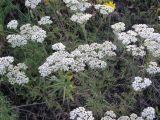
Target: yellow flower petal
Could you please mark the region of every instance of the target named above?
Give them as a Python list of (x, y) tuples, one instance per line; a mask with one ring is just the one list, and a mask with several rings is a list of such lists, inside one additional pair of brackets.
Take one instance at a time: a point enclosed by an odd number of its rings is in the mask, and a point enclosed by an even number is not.
[(111, 1), (108, 2), (103, 5), (105, 5), (111, 7), (114, 9), (116, 8), (116, 4)]

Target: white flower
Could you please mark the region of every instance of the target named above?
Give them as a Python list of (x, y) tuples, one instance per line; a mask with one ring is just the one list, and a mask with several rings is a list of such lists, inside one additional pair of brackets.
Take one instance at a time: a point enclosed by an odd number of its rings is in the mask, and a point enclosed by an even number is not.
[(83, 12), (87, 9), (92, 6), (91, 4), (87, 2), (89, 0), (63, 0), (63, 2), (65, 2), (67, 7), (68, 7), (72, 10), (78, 12)]
[(153, 120), (155, 117), (155, 109), (152, 107), (148, 107), (146, 108), (142, 111), (141, 116), (146, 120)]
[(78, 46), (75, 50), (70, 53), (66, 51), (65, 50), (65, 46), (61, 43), (59, 43), (52, 45), (52, 49), (56, 51), (46, 59), (45, 63), (39, 67), (39, 72), (41, 75), (41, 76), (45, 77), (49, 75), (54, 72), (56, 72), (59, 70), (67, 71), (71, 70), (76, 72), (83, 71), (87, 65), (92, 69), (99, 68), (101, 68), (102, 69), (106, 67), (107, 63), (104, 61), (102, 59), (107, 56), (114, 56), (117, 54), (113, 51), (116, 50), (116, 46), (111, 42), (107, 41), (102, 44), (93, 43), (90, 45), (87, 44)]
[(57, 51), (64, 50), (65, 50), (66, 47), (61, 43), (57, 43), (53, 45), (52, 44), (52, 49)]
[(126, 45), (127, 51), (132, 52), (132, 55), (135, 56), (141, 56), (142, 57), (146, 55), (146, 53), (143, 46), (138, 47), (135, 45), (128, 45), (127, 47)]
[(18, 66), (15, 66), (12, 64), (14, 60), (14, 58), (10, 56), (6, 56), (8, 57), (4, 57), (0, 58), (0, 75), (6, 75), (6, 78), (7, 76), (9, 82), (12, 84), (17, 84), (22, 85), (29, 82), (29, 78), (26, 76), (24, 71), (28, 68), (27, 67), (24, 63), (20, 63), (16, 65)]
[(5, 57), (1, 57), (0, 60), (0, 75), (4, 75), (7, 71), (8, 66), (9, 66), (13, 63), (14, 59), (13, 57), (9, 56)]
[(102, 120), (116, 120), (116, 114), (114, 112), (110, 110), (111, 111), (107, 111), (104, 115), (106, 115), (100, 119)]
[(102, 69), (106, 67), (107, 65), (107, 63), (101, 60), (97, 59), (92, 59), (94, 60), (90, 60), (88, 64), (90, 67), (91, 68), (93, 69), (98, 68), (102, 68)]
[(145, 120), (141, 117), (138, 117), (137, 114), (133, 113), (130, 115), (130, 120)]
[(26, 45), (28, 40), (23, 36), (21, 35), (11, 34), (13, 35), (8, 35), (6, 39), (8, 40), (8, 44), (9, 42), (12, 46), (14, 48), (18, 46), (19, 48), (19, 46), (23, 46)]
[(26, 45), (28, 42), (29, 41), (33, 41), (41, 43), (44, 41), (47, 36), (46, 33), (46, 31), (45, 31), (41, 28), (37, 26), (36, 25), (32, 26), (29, 24), (24, 24), (26, 25), (22, 25), (20, 28), (20, 34), (16, 34), (8, 35), (6, 39), (9, 41), (7, 42), (11, 44), (13, 48)]
[(117, 119), (116, 118), (116, 114), (112, 111), (111, 110), (106, 112), (104, 117), (101, 118), (101, 120), (144, 120), (142, 117), (138, 117), (137, 114), (133, 113), (129, 116), (121, 116)]
[(151, 52), (154, 57), (160, 57), (160, 43), (154, 40), (146, 39), (144, 42), (144, 47), (145, 45), (150, 52)]
[(30, 9), (35, 9), (37, 5), (42, 1), (40, 0), (26, 0), (25, 2), (25, 6), (28, 7), (32, 8)]
[(85, 13), (86, 14), (82, 13), (75, 13), (77, 14), (73, 14), (70, 19), (74, 22), (77, 22), (79, 24), (84, 24), (93, 16), (91, 14)]
[(71, 111), (70, 114), (70, 119), (72, 120), (76, 120), (74, 119), (79, 120), (94, 120), (94, 118), (92, 112), (93, 111), (86, 111), (84, 107), (80, 107), (78, 108), (77, 108)]
[(134, 78), (135, 80), (136, 81), (132, 82), (132, 86), (135, 91), (140, 91), (145, 88), (151, 85), (152, 83), (152, 81), (148, 78), (144, 78), (144, 79), (140, 77), (136, 77)]
[(112, 28), (114, 32), (119, 32), (117, 33), (124, 31), (125, 29), (125, 24), (122, 22), (117, 22), (119, 23), (115, 23), (114, 25), (111, 25), (111, 29)]
[(41, 43), (44, 41), (47, 36), (46, 35), (46, 31), (45, 31), (39, 27), (38, 26), (34, 26), (32, 27), (31, 36), (31, 41), (35, 41)]
[(119, 120), (129, 120), (131, 119), (127, 116), (122, 116), (117, 119)]
[(18, 23), (18, 21), (16, 20), (12, 20), (7, 24), (7, 28), (12, 29), (17, 29)]
[(127, 34), (129, 34), (133, 36), (137, 36), (138, 35), (135, 31), (131, 30), (129, 30), (128, 29)]
[(8, 77), (8, 81), (13, 85), (16, 84), (21, 85), (25, 84), (29, 82), (29, 79), (25, 74), (24, 70), (28, 69), (27, 68), (27, 67), (24, 63), (20, 63), (18, 64), (17, 65), (17, 66), (10, 65), (8, 68), (8, 72), (6, 76)]
[(134, 28), (135, 31), (139, 33), (140, 32), (149, 27), (145, 24), (136, 24), (131, 27)]
[(122, 41), (122, 44), (127, 45), (131, 43), (135, 43), (137, 40), (137, 38), (136, 37), (126, 33), (127, 32), (122, 32), (117, 34), (118, 36), (118, 40)]
[(155, 74), (160, 73), (160, 66), (159, 68), (156, 62), (150, 62), (148, 68), (145, 70), (150, 74)]
[(44, 77), (49, 75), (53, 72), (55, 72), (59, 70), (68, 71), (69, 71), (70, 67), (68, 66), (72, 66), (70, 65), (74, 64), (74, 59), (70, 57), (69, 58), (69, 53), (65, 51), (58, 51), (54, 53), (46, 59), (46, 62), (38, 68), (41, 75), (42, 76)]
[(113, 12), (114, 12), (115, 9), (112, 7), (104, 5), (99, 4), (95, 4), (97, 5), (94, 5), (94, 7), (97, 11), (98, 9), (100, 13), (104, 15), (107, 15)]
[(50, 16), (45, 16), (41, 18), (39, 22), (38, 20), (38, 24), (41, 25), (51, 24), (54, 23), (50, 20)]

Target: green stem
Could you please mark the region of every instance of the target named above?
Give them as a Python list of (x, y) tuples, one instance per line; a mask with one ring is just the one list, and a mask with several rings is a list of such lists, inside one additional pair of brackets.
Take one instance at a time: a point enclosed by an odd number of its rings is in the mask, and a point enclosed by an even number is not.
[(81, 25), (84, 37), (86, 42), (88, 41), (87, 36), (87, 32), (85, 28), (85, 24), (84, 24), (82, 25)]
[(42, 42), (42, 46), (46, 56), (48, 56), (48, 54), (45, 48), (45, 44), (43, 43)]

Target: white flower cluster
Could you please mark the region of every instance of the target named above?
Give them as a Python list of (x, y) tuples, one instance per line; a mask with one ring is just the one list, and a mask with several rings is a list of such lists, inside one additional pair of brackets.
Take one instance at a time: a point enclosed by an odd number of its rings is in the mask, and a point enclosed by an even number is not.
[[(152, 107), (148, 107), (146, 108), (141, 112), (141, 116), (139, 118), (137, 114), (133, 113), (129, 116), (120, 116), (119, 118), (115, 118), (117, 117), (115, 113), (112, 111), (111, 110), (106, 112), (104, 115), (105, 116), (100, 119), (103, 120), (154, 120), (152, 119), (156, 118), (155, 113), (155, 109)], [(73, 120), (94, 120), (93, 113), (92, 115), (92, 111), (86, 111), (84, 107), (81, 107), (77, 108), (71, 111), (70, 114), (70, 119)]]
[(16, 20), (12, 20), (7, 24), (7, 28), (11, 29), (15, 29), (13, 30), (17, 29), (18, 23), (18, 21)]
[(100, 13), (104, 15), (107, 15), (111, 13), (115, 10), (113, 7), (105, 5), (97, 4), (95, 5), (94, 6), (94, 7), (97, 11), (98, 9)]
[[(130, 45), (129, 44), (137, 42), (137, 38), (129, 33), (123, 32), (115, 34), (118, 36), (118, 40), (122, 41), (122, 44), (126, 45)], [(115, 31), (114, 30), (114, 32), (115, 32)]]
[(111, 26), (111, 27), (115, 33), (117, 33), (121, 32), (125, 30), (125, 24), (123, 22), (119, 22), (117, 23), (116, 23), (112, 25)]
[(32, 41), (36, 41), (37, 42), (42, 43), (47, 36), (46, 35), (46, 31), (45, 31), (41, 28), (40, 27), (35, 25), (33, 26), (30, 25), (30, 24), (26, 24), (20, 27), (20, 32), (22, 36), (23, 34), (26, 38), (27, 39)]
[(102, 117), (101, 120), (144, 120), (142, 117), (138, 117), (137, 114), (133, 113), (129, 116), (121, 116), (117, 119), (116, 118), (116, 114), (112, 111), (108, 111), (105, 113), (105, 117)]
[(0, 75), (2, 75), (6, 74), (7, 70), (7, 69), (11, 64), (12, 62), (13, 64), (14, 58), (10, 56), (6, 56), (8, 57), (1, 57), (0, 60)]
[(150, 62), (148, 68), (145, 70), (150, 74), (155, 74), (160, 73), (160, 66), (159, 68), (156, 62)]
[(141, 114), (142, 117), (146, 120), (154, 120), (155, 116), (155, 109), (152, 107), (148, 107), (146, 108), (145, 108)]
[(78, 12), (84, 12), (84, 11), (92, 6), (91, 4), (87, 2), (89, 0), (63, 0), (63, 1), (66, 5), (68, 7), (72, 10)]
[(70, 20), (74, 22), (77, 22), (78, 24), (82, 24), (81, 25), (86, 23), (92, 16), (92, 14), (86, 13), (84, 13), (86, 9), (87, 9), (92, 6), (91, 3), (86, 2), (89, 0), (62, 0), (65, 2), (66, 6), (70, 8), (72, 10), (76, 12), (76, 13), (71, 16)]
[(106, 67), (107, 63), (104, 61), (102, 59), (107, 56), (114, 56), (117, 54), (114, 52), (116, 49), (116, 47), (112, 42), (106, 41), (103, 44), (93, 43), (91, 45), (85, 44), (86, 45), (81, 45), (73, 51), (70, 53), (64, 50), (65, 48), (64, 44), (58, 43), (52, 46), (53, 50), (58, 50), (58, 51), (53, 53), (52, 55), (47, 58), (45, 63), (39, 67), (39, 73), (44, 77), (49, 75), (53, 72), (57, 72), (59, 70), (67, 71), (71, 70), (77, 72), (82, 71), (84, 70), (86, 65), (88, 65), (91, 69), (100, 68), (102, 69)]
[(145, 24), (137, 24), (131, 27), (137, 32), (140, 37), (144, 39), (144, 47), (145, 45), (150, 52), (151, 52), (154, 57), (160, 57), (160, 34), (155, 32), (154, 33), (154, 29), (149, 27)]
[(39, 22), (38, 20), (38, 24), (41, 25), (52, 24), (53, 23), (51, 19), (50, 21), (50, 16), (45, 16), (41, 18)]
[(126, 45), (127, 51), (132, 53), (132, 56), (141, 56), (142, 57), (146, 55), (146, 53), (144, 49), (145, 49), (144, 46), (140, 46), (138, 47), (135, 45), (128, 45), (127, 47)]
[(130, 115), (130, 120), (145, 120), (141, 117), (138, 117), (137, 114), (133, 113)]
[(143, 78), (138, 76), (138, 77), (133, 78), (135, 79), (133, 83), (132, 81), (132, 86), (135, 91), (140, 91), (145, 88), (151, 85), (152, 83), (152, 81), (148, 78)]
[(61, 51), (65, 50), (66, 46), (65, 46), (61, 43), (57, 43), (53, 45), (52, 44), (52, 49), (56, 51)]
[(13, 35), (9, 35), (5, 38), (9, 41), (7, 42), (11, 44), (13, 48), (26, 45), (28, 40), (23, 36), (18, 34), (17, 35), (15, 34), (11, 34)]
[(102, 120), (116, 120), (116, 115), (113, 111), (109, 110), (111, 111), (107, 111), (104, 115), (105, 116), (100, 119)]
[(42, 43), (47, 36), (46, 35), (46, 31), (45, 31), (41, 28), (37, 26), (36, 25), (32, 26), (30, 24), (26, 24), (20, 27), (20, 34), (16, 34), (8, 35), (6, 39), (9, 41), (7, 42), (11, 44), (13, 48), (26, 45), (28, 41), (35, 41), (41, 43)]
[(86, 111), (84, 107), (79, 107), (75, 109), (70, 112), (70, 119), (73, 120), (94, 120), (94, 118), (92, 112), (93, 111)]
[(25, 6), (28, 7), (32, 8), (30, 9), (35, 9), (37, 5), (42, 1), (40, 0), (26, 0), (25, 2)]
[(12, 85), (16, 84), (21, 85), (25, 84), (29, 82), (29, 78), (26, 76), (24, 71), (28, 68), (27, 67), (24, 63), (21, 63), (17, 64), (17, 66), (10, 65), (8, 68), (8, 72), (6, 76), (7, 76), (8, 80)]
[(73, 14), (70, 19), (74, 22), (77, 22), (79, 24), (84, 24), (93, 16), (91, 14), (85, 13), (75, 13), (77, 14)]
[(21, 85), (29, 82), (29, 78), (26, 76), (24, 71), (28, 68), (27, 67), (24, 63), (20, 63), (16, 65), (18, 66), (15, 66), (12, 64), (14, 60), (14, 58), (10, 56), (6, 56), (8, 57), (1, 57), (0, 60), (0, 75), (6, 75), (8, 79), (8, 81), (12, 84), (17, 84)]
[(160, 57), (160, 42), (154, 41), (155, 40), (146, 39), (144, 42), (144, 47), (145, 45), (150, 52), (151, 52), (154, 57)]
[[(146, 53), (143, 46), (144, 46), (151, 52), (154, 57), (160, 57), (160, 34), (155, 32), (154, 33), (154, 29), (149, 27), (145, 24), (136, 24), (131, 27), (135, 30), (130, 30), (126, 32), (120, 32), (119, 33), (120, 29), (117, 24), (119, 24), (117, 23), (113, 25), (112, 24), (112, 28), (114, 32), (118, 39), (119, 40), (123, 42), (121, 43), (125, 45), (125, 47), (128, 45), (132, 45), (134, 46), (128, 46), (128, 48), (132, 48), (134, 47), (135, 49), (140, 50), (142, 54), (139, 56), (144, 56)], [(133, 45), (136, 42), (138, 42), (140, 44), (141, 48), (140, 47), (137, 49), (136, 45)]]

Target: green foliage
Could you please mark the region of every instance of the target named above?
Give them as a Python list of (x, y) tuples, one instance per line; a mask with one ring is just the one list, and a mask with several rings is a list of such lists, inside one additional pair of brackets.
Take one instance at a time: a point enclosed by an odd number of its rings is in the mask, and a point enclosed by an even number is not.
[[(14, 5), (11, 0), (3, 0), (0, 3), (0, 32), (5, 37), (10, 33), (18, 31), (11, 31), (7, 30), (4, 24), (5, 20), (9, 20), (14, 17), (6, 16), (16, 10), (20, 25), (27, 23), (36, 24), (40, 17), (47, 15), (52, 17), (53, 23), (51, 26), (40, 26), (47, 31), (47, 38), (43, 44), (38, 44), (30, 41), (26, 46), (14, 48), (11, 48), (9, 44), (7, 44), (3, 55), (8, 56), (6, 55), (14, 56), (15, 60), (15, 64), (20, 62), (24, 62), (28, 66), (27, 75), (30, 79), (29, 84), (22, 86), (15, 85), (10, 88), (3, 88), (3, 91), (10, 91), (14, 92), (11, 96), (14, 98), (18, 97), (19, 101), (12, 99), (12, 102), (17, 105), (26, 104), (39, 103), (43, 102), (46, 106), (42, 105), (45, 109), (41, 111), (44, 116), (36, 119), (44, 119), (48, 120), (47, 116), (51, 114), (53, 120), (65, 119), (69, 111), (78, 106), (84, 106), (93, 112), (98, 120), (107, 110), (112, 110), (120, 115), (125, 115), (134, 112), (138, 114), (141, 112), (141, 108), (150, 105), (154, 106), (158, 115), (160, 114), (160, 110), (158, 107), (160, 102), (159, 97), (160, 85), (159, 81), (153, 80), (154, 85), (149, 89), (140, 93), (136, 93), (132, 90), (131, 85), (134, 76), (147, 76), (142, 66), (144, 62), (148, 63), (151, 59), (151, 56), (141, 59), (132, 57), (127, 53), (126, 53), (122, 44), (117, 41), (110, 27), (114, 22), (121, 21), (125, 23), (128, 30), (133, 24), (144, 23), (155, 26), (159, 31), (160, 29), (158, 21), (159, 9), (158, 10), (159, 5), (157, 0), (121, 0), (122, 8), (117, 2), (117, 10), (108, 17), (97, 14), (86, 24), (85, 28), (74, 23), (69, 19), (72, 14), (71, 10), (68, 10), (62, 0), (49, 0), (49, 3), (43, 5), (39, 5), (36, 9), (32, 10), (23, 9), (23, 7), (15, 0), (14, 1)], [(104, 58), (108, 61), (107, 66), (104, 70), (92, 70), (87, 67), (85, 71), (79, 73), (75, 73), (59, 71), (59, 72), (50, 77), (42, 78), (38, 71), (38, 67), (43, 64), (46, 58), (47, 57), (52, 54), (51, 45), (58, 42), (64, 43), (67, 47), (66, 49), (70, 51), (74, 50), (78, 45), (83, 44), (96, 42), (101, 43), (106, 40), (112, 41), (118, 48), (116, 58)], [(2, 108), (0, 108), (0, 120), (19, 120), (4, 96), (0, 93), (0, 104)], [(39, 106), (33, 107), (29, 107), (25, 108), (32, 113), (39, 110)], [(1, 83), (9, 85), (4, 79)], [(7, 97), (11, 95), (6, 92)], [(29, 118), (33, 120), (35, 116)], [(159, 78), (159, 76), (154, 76), (155, 78)], [(142, 103), (143, 101), (147, 101), (146, 103)], [(23, 115), (20, 111), (20, 116)]]
[(7, 102), (6, 96), (5, 98), (1, 92), (0, 94), (0, 107), (1, 105), (0, 110), (0, 120), (17, 120), (17, 116), (15, 112), (12, 108), (8, 101)]

